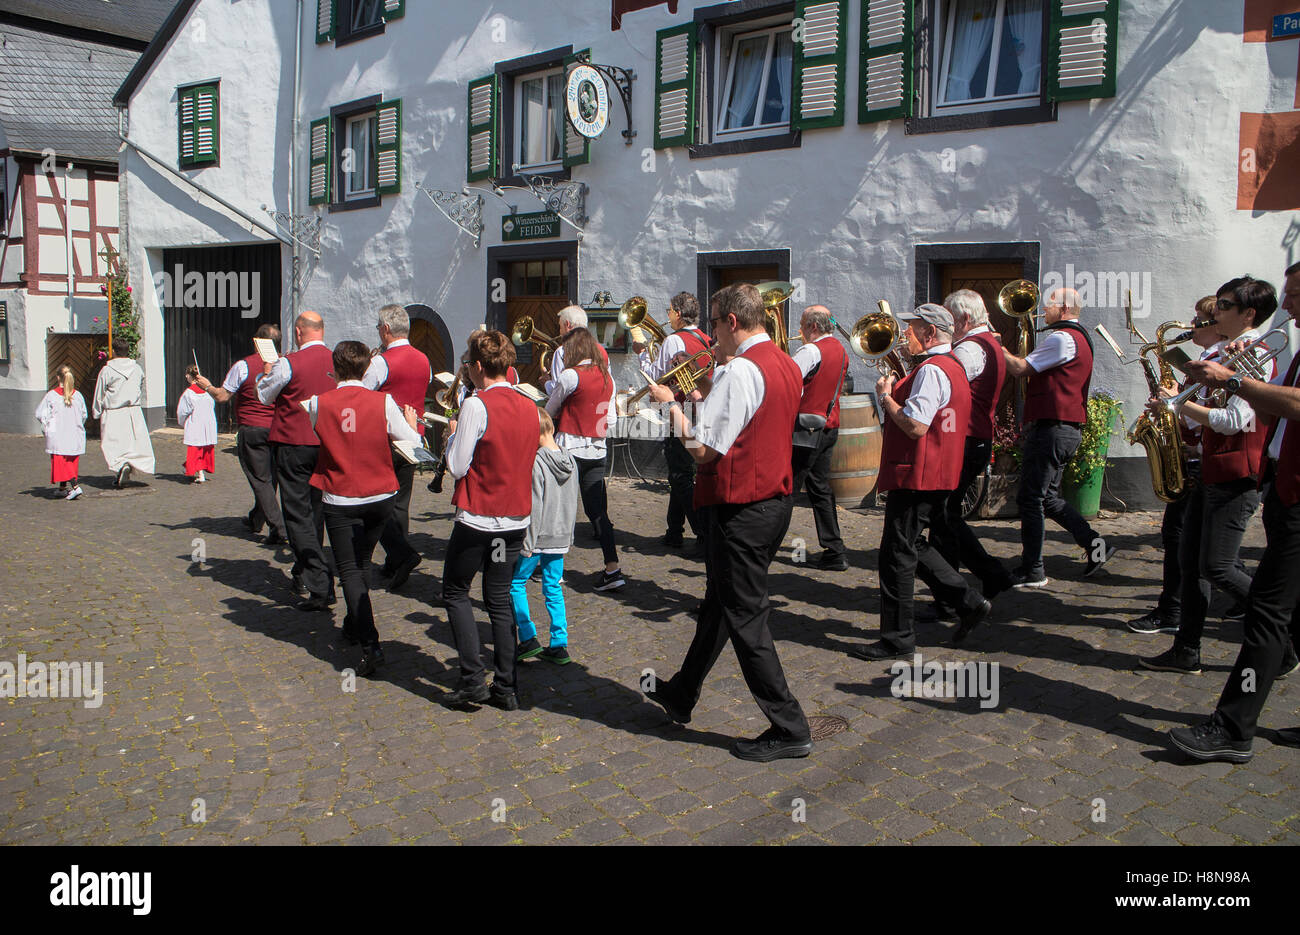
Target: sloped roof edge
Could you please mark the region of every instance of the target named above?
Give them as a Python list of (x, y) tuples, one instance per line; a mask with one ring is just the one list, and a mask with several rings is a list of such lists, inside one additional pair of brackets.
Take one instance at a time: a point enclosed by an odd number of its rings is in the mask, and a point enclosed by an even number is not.
[(140, 57), (113, 98), (113, 105), (120, 107), (127, 106), (131, 98), (156, 61), (171, 43), (176, 34), (198, 0), (179, 0)]

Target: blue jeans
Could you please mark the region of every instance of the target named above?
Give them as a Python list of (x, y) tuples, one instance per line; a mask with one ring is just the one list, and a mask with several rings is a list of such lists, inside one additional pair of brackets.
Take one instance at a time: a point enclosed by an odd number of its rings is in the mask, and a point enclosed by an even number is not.
[(520, 643), (536, 637), (536, 628), (531, 618), (526, 586), (533, 572), (540, 564), (542, 572), (542, 587), (544, 600), (551, 621), (550, 632), (550, 646), (567, 646), (567, 621), (564, 598), (560, 582), (563, 572), (564, 554), (539, 554), (535, 553), (529, 557), (520, 556), (515, 571), (511, 589), (511, 597)]

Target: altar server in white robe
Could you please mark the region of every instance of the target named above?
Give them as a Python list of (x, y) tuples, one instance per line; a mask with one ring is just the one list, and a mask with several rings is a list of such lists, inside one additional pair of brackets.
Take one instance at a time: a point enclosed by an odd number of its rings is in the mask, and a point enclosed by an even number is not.
[(122, 487), (133, 469), (152, 475), (155, 471), (155, 458), (142, 408), (144, 373), (138, 364), (128, 356), (129, 344), (123, 339), (115, 338), (113, 342), (113, 357), (100, 372), (95, 389), (92, 414), (101, 421), (101, 449), (108, 467), (117, 474), (115, 486)]
[(46, 453), (51, 456), (51, 483), (59, 483), (61, 491), (67, 489), (65, 499), (74, 500), (83, 495), (78, 481), (80, 455), (85, 452), (87, 408), (82, 394), (75, 389), (75, 379), (71, 368), (65, 365), (57, 369), (57, 386), (48, 392), (36, 409), (35, 418), (42, 424), (46, 442)]
[(177, 411), (177, 421), (184, 431), (184, 440), (187, 447), (186, 474), (194, 479), (194, 483), (204, 483), (208, 474), (215, 473), (215, 445), (217, 441), (216, 401), (196, 382), (200, 375), (198, 366), (190, 365), (185, 373), (189, 384), (178, 402)]

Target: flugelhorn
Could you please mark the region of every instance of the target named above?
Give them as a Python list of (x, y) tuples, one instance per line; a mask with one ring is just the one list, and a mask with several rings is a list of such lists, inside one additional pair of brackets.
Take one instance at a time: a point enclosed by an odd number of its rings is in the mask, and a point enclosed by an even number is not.
[(532, 343), (542, 348), (539, 358), (539, 364), (543, 370), (549, 369), (550, 361), (553, 354), (559, 343), (557, 339), (538, 332), (535, 328), (531, 316), (520, 316), (516, 323), (510, 339), (517, 345)]
[[(657, 384), (668, 386), (688, 397), (699, 385), (702, 380), (713, 370), (716, 362), (712, 349), (706, 349), (697, 352), (679, 363), (660, 377)], [(650, 391), (648, 385), (627, 397), (626, 406), (628, 412), (634, 411), (633, 406)]]
[[(1242, 376), (1267, 383), (1270, 378), (1264, 366), (1286, 351), (1289, 345), (1289, 336), (1284, 328), (1275, 328), (1265, 333), (1227, 360), (1222, 361), (1222, 365)], [(1167, 398), (1164, 403), (1172, 410), (1201, 392), (1201, 385), (1195, 384), (1176, 396)], [(1212, 400), (1216, 406), (1224, 405), (1229, 395), (1224, 388), (1212, 393)]]
[(629, 331), (634, 328), (639, 328), (648, 333), (647, 352), (651, 358), (656, 356), (659, 348), (666, 338), (666, 333), (656, 321), (648, 316), (646, 299), (641, 296), (634, 296), (621, 305), (617, 320), (621, 326)]
[(780, 281), (770, 281), (756, 284), (763, 303), (766, 315), (765, 328), (769, 336), (783, 351), (788, 353), (789, 343), (784, 314), (779, 309), (795, 290), (792, 283)]
[(854, 353), (865, 360), (873, 363), (882, 376), (891, 372), (900, 379), (906, 376), (908, 372), (898, 352), (902, 340), (904, 329), (900, 321), (893, 314), (889, 303), (883, 299), (878, 301), (879, 311), (866, 314), (857, 320), (847, 338), (850, 346)]

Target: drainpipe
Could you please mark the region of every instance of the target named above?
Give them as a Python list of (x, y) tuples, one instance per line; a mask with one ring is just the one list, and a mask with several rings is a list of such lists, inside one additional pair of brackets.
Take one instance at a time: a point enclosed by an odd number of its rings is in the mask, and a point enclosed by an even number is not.
[[(297, 174), (301, 117), (300, 110), (300, 98), (302, 61), (303, 0), (298, 0), (295, 39), (295, 48), (291, 148), (289, 156), (289, 202), (291, 215), (296, 218), (299, 214), (299, 190)], [(301, 259), (299, 242), (296, 236), (292, 238), (291, 316), (290, 321), (295, 321), (300, 311), (299, 274)]]
[(73, 300), (75, 288), (72, 249), (72, 231), (70, 181), (70, 174), (74, 165), (70, 162), (65, 165), (64, 184), (65, 210), (65, 251), (67, 275), (68, 304), (69, 318), (69, 332), (73, 330)]

